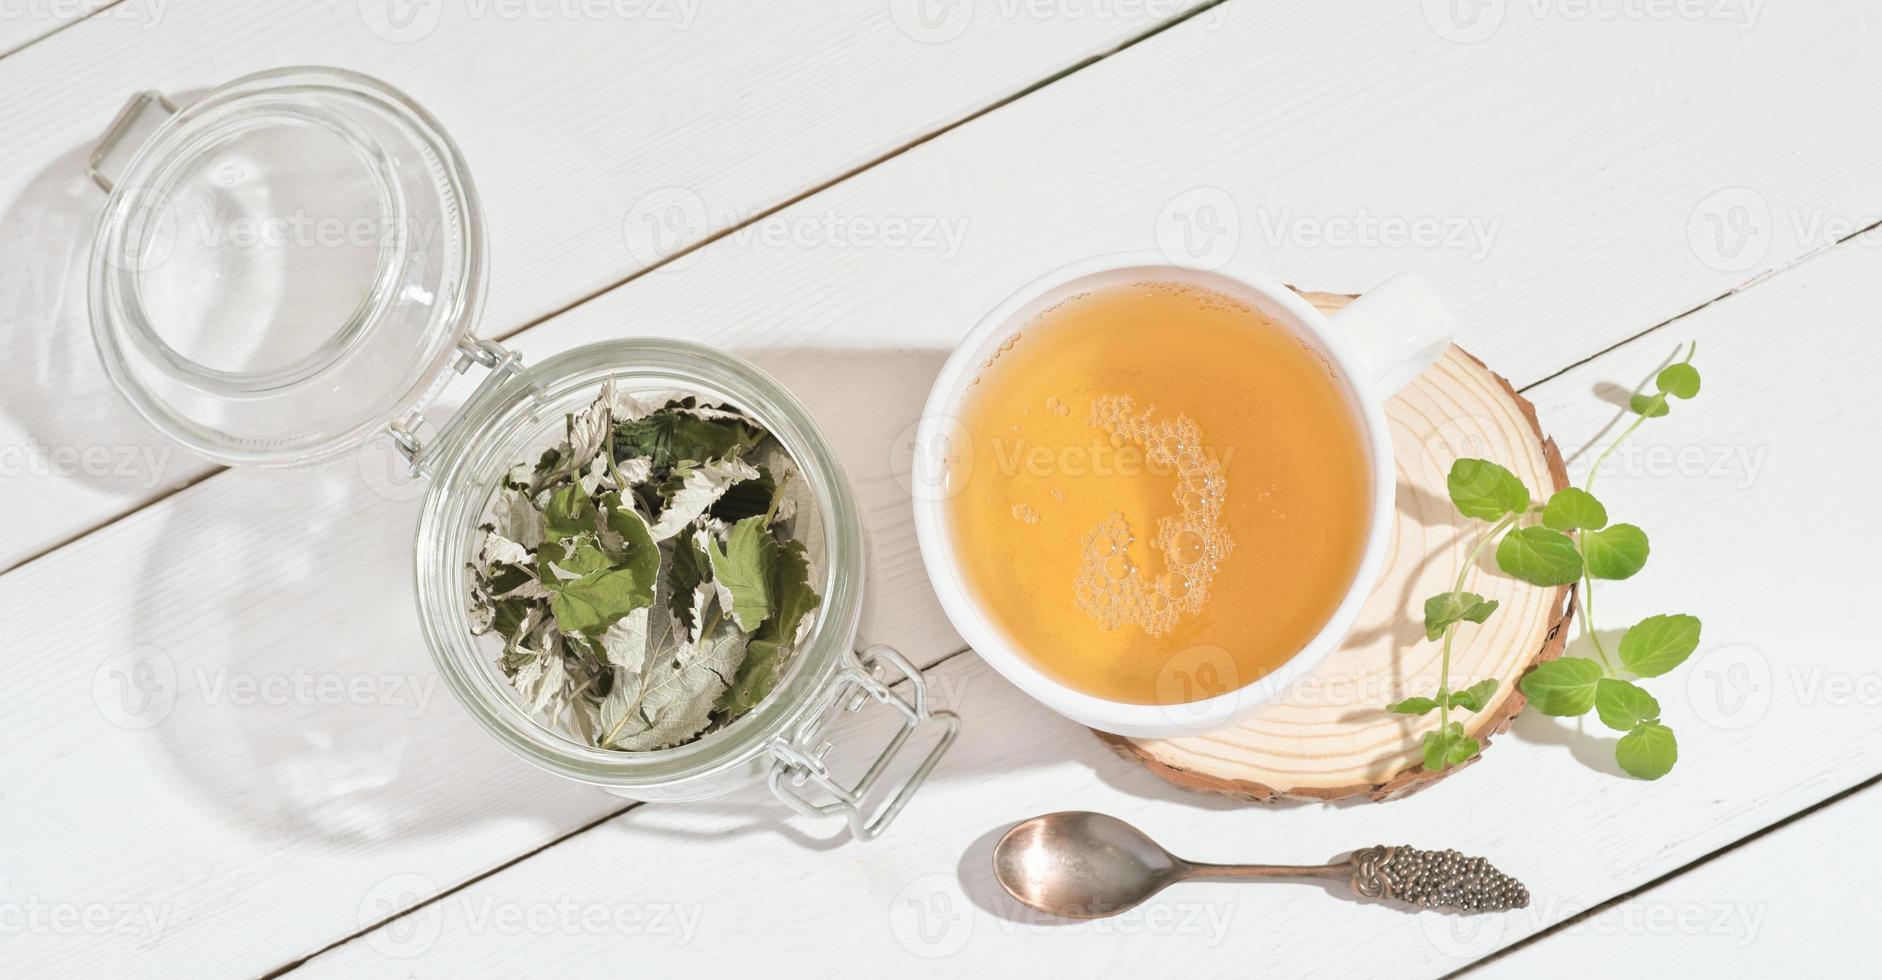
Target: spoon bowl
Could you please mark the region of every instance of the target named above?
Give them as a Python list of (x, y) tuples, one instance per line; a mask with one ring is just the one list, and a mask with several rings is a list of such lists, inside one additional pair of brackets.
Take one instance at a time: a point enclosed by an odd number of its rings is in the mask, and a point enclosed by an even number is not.
[(1036, 817), (1014, 826), (996, 845), (993, 856), (996, 877), (1011, 897), (1032, 908), (1069, 918), (1095, 918), (1113, 915), (1133, 908), (1185, 875), (1188, 866), (1130, 824), (1102, 813), (1071, 811)]

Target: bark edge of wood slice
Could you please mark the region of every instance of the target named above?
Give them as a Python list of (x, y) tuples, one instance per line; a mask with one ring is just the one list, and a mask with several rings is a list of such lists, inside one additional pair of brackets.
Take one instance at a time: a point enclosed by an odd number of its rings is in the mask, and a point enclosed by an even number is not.
[[(1247, 722), (1224, 729), (1173, 739), (1135, 739), (1094, 731), (1114, 750), (1178, 787), (1255, 802), (1398, 798), (1473, 764), (1480, 756), (1433, 774), (1422, 767), (1421, 738), (1437, 726), (1437, 712), (1421, 717), (1390, 714), (1383, 706), (1404, 696), (1430, 695), (1436, 688), (1440, 645), (1424, 640), (1423, 599), (1451, 588), (1476, 534), (1488, 527), (1459, 515), (1449, 501), (1446, 479), (1452, 460), (1471, 455), (1507, 466), (1529, 486), (1551, 492), (1568, 484), (1559, 448), (1542, 431), (1533, 405), (1476, 358), (1455, 345), (1386, 405), (1396, 459), (1397, 503), (1393, 543), (1378, 582), (1346, 642)], [(1574, 586), (1536, 587), (1496, 573), (1487, 550), (1467, 588), (1501, 603), (1485, 625), (1462, 624), (1453, 640), (1451, 677), (1454, 689), (1495, 677), (1498, 689), (1484, 711), (1452, 713), (1485, 750), (1527, 704), (1516, 683), (1533, 665), (1561, 656), (1575, 607)], [(1302, 296), (1330, 314), (1352, 301), (1353, 296), (1303, 291)]]

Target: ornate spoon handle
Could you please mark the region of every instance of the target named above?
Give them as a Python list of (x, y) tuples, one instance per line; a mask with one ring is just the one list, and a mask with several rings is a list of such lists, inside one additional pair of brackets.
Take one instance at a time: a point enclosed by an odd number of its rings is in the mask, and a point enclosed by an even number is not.
[(1183, 877), (1248, 879), (1314, 877), (1348, 881), (1353, 892), (1363, 899), (1395, 901), (1423, 908), (1450, 909), (1466, 913), (1497, 912), (1527, 907), (1531, 898), (1526, 887), (1482, 858), (1468, 857), (1454, 850), (1430, 851), (1404, 846), (1374, 846), (1355, 851), (1347, 861), (1315, 866), (1186, 864)]
[(1379, 846), (1354, 851), (1348, 863), (1352, 891), (1363, 898), (1399, 901), (1424, 908), (1446, 908), (1468, 913), (1505, 911), (1529, 906), (1529, 891), (1520, 881), (1501, 871), (1482, 858), (1466, 856), (1454, 850), (1431, 851), (1405, 846)]

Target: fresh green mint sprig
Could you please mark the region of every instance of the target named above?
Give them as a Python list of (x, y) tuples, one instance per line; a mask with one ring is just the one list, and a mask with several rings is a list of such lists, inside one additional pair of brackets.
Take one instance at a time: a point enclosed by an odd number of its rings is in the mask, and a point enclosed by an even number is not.
[(1453, 635), (1460, 622), (1483, 623), (1498, 605), (1464, 589), (1471, 572), (1488, 543), (1496, 540), (1495, 562), (1504, 573), (1538, 586), (1582, 585), (1581, 629), (1596, 657), (1564, 657), (1536, 666), (1518, 685), (1536, 711), (1559, 717), (1582, 716), (1593, 710), (1602, 723), (1623, 734), (1616, 746), (1617, 763), (1630, 775), (1653, 780), (1669, 772), (1677, 760), (1677, 740), (1661, 719), (1659, 702), (1634, 680), (1662, 675), (1680, 665), (1698, 648), (1701, 623), (1688, 614), (1650, 615), (1627, 630), (1611, 658), (1594, 625), (1594, 582), (1630, 579), (1645, 566), (1651, 549), (1646, 533), (1634, 524), (1610, 523), (1606, 507), (1592, 493), (1593, 480), (1612, 453), (1648, 419), (1669, 415), (1672, 399), (1690, 400), (1700, 391), (1700, 374), (1692, 364), (1694, 344), (1683, 359), (1658, 372), (1650, 395), (1644, 386), (1628, 399), (1634, 420), (1597, 458), (1583, 486), (1560, 489), (1538, 506), (1521, 480), (1501, 465), (1481, 459), (1458, 459), (1446, 479), (1449, 496), (1462, 515), (1489, 524), (1473, 546), (1452, 590), (1425, 601), (1426, 638), (1442, 643), (1439, 687), (1433, 697), (1410, 697), (1387, 706), (1389, 711), (1420, 716), (1439, 711), (1439, 728), (1423, 736), (1423, 759), (1426, 770), (1437, 771), (1470, 759), (1481, 747), (1450, 714), (1452, 708), (1481, 712), (1497, 689), (1496, 679), (1482, 680), (1458, 692), (1450, 688), (1450, 657)]

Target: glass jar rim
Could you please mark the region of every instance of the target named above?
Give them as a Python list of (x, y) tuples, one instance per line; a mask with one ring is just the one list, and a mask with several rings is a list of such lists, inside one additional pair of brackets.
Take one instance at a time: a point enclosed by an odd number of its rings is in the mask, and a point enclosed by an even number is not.
[[(542, 769), (579, 781), (624, 791), (664, 787), (718, 773), (758, 758), (780, 734), (803, 720), (853, 647), (860, 627), (864, 573), (863, 533), (859, 510), (835, 453), (806, 408), (777, 381), (740, 357), (695, 343), (660, 339), (623, 339), (590, 344), (546, 359), (505, 383), (485, 386), (458, 411), (419, 460), (430, 481), (421, 506), (415, 551), (417, 603), (426, 644), (447, 685), (481, 727), (514, 752)], [(462, 569), (475, 552), (475, 530), (496, 479), (522, 459), (516, 451), (533, 409), (578, 391), (594, 392), (609, 378), (628, 390), (693, 390), (723, 397), (765, 425), (791, 456), (819, 512), (825, 549), (822, 597), (814, 623), (772, 692), (754, 709), (717, 732), (674, 749), (626, 753), (582, 745), (554, 731), (520, 705), (484, 662), (492, 655), (469, 634)]]
[[(331, 457), (369, 440), (437, 394), (479, 317), (486, 293), (489, 259), (482, 207), (463, 155), (438, 120), (404, 92), (360, 72), (321, 66), (292, 66), (251, 73), (218, 86), (180, 108), (155, 93), (142, 93), (126, 108), (160, 104), (173, 114), (139, 147), (115, 182), (98, 178), (111, 192), (100, 216), (91, 254), (88, 291), (92, 334), (108, 377), (139, 414), (162, 433), (207, 458), (228, 465), (297, 465)], [(154, 269), (147, 239), (167, 220), (175, 233), (178, 188), (201, 177), (217, 146), (242, 134), (297, 128), (322, 130), (357, 153), (361, 176), (369, 180), (382, 204), (370, 287), (357, 304), (334, 311), (336, 327), (318, 347), (276, 368), (225, 370), (180, 351), (154, 327), (143, 293), (142, 277)], [(394, 307), (424, 308), (425, 328), (401, 357), (389, 391), (357, 406), (341, 399), (333, 425), (301, 429), (293, 412), (284, 413), (278, 432), (240, 433), (206, 422), (199, 406), (219, 406), (232, 418), (255, 419), (277, 398), (310, 397), (374, 357), (358, 356), (362, 338), (372, 336)], [(433, 193), (442, 210), (426, 219), (430, 248), (411, 248), (412, 194)], [(440, 268), (419, 275), (427, 289), (402, 285), (393, 270), (418, 268), (430, 260)], [(348, 119), (348, 112), (370, 113), (378, 128), (370, 133)], [(392, 144), (411, 157), (398, 166), (387, 155)], [(228, 229), (217, 228), (218, 240), (233, 240)], [(123, 134), (115, 123), (107, 145)]]

